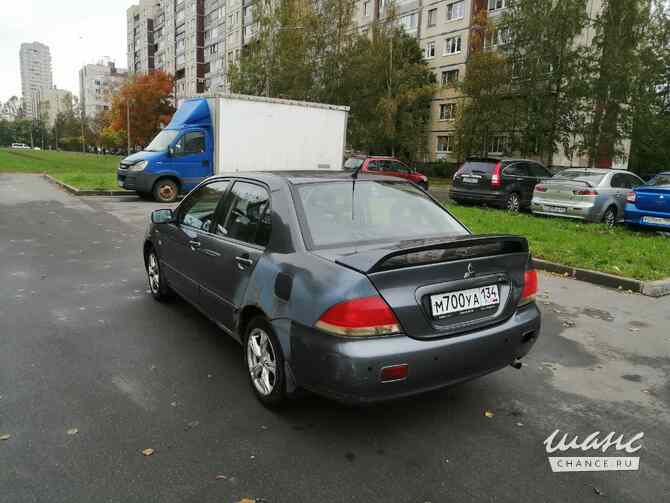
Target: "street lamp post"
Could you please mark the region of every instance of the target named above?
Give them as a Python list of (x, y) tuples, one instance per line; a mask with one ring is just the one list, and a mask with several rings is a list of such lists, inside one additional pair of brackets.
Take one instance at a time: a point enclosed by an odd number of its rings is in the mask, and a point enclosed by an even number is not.
[(131, 153), (131, 140), (130, 119), (130, 109), (131, 101), (129, 98), (127, 101), (127, 112), (126, 116), (127, 124), (127, 154), (130, 155)]

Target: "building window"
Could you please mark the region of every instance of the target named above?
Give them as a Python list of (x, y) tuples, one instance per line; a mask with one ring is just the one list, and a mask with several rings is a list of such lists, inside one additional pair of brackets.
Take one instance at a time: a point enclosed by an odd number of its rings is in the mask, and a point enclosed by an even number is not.
[(440, 104), (440, 121), (451, 121), (455, 120), (456, 116), (456, 103), (448, 103), (446, 104)]
[(417, 26), (418, 18), (418, 13), (413, 13), (411, 14), (402, 16), (399, 21), (400, 26), (406, 31), (411, 31), (416, 30)]
[(443, 136), (437, 136), (437, 146), (436, 151), (439, 153), (453, 153), (453, 135), (445, 135)]
[(447, 6), (447, 21), (462, 19), (464, 16), (464, 1), (458, 1)]
[(363, 5), (363, 16), (368, 17), (370, 14), (370, 1), (365, 1)]
[(435, 57), (435, 42), (430, 42), (426, 44), (425, 49), (425, 57), (426, 59), (430, 59)]
[(437, 8), (435, 8), (428, 10), (427, 23), (427, 27), (432, 27), (436, 26), (437, 10)]
[(445, 48), (444, 55), (455, 54), (461, 52), (461, 35), (456, 37), (452, 37), (445, 39)]
[(450, 70), (442, 71), (441, 76), (441, 84), (444, 86), (448, 85), (452, 83), (458, 82), (459, 78), (459, 69)]
[(494, 11), (503, 9), (507, 7), (509, 2), (509, 0), (488, 0), (488, 10), (490, 11)]
[(484, 47), (488, 49), (495, 47), (504, 46), (509, 42), (510, 36), (510, 32), (509, 28), (497, 28), (490, 32), (486, 37), (484, 41)]
[(505, 134), (501, 134), (497, 135), (492, 135), (489, 145), (489, 154), (504, 154), (508, 149), (508, 136)]

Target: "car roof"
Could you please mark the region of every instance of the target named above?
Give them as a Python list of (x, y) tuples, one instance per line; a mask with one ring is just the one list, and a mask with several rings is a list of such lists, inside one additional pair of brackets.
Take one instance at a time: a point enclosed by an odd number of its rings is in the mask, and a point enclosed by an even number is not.
[(544, 164), (540, 161), (531, 159), (521, 158), (509, 158), (501, 157), (503, 158), (487, 157), (478, 158), (476, 157), (467, 158), (464, 162), (488, 162), (492, 163), (503, 162), (507, 163), (514, 162), (530, 162), (538, 164)]
[(576, 171), (587, 171), (593, 173), (601, 174), (614, 173), (629, 173), (638, 176), (634, 173), (628, 170), (623, 169), (609, 168), (596, 168), (574, 167), (569, 168), (565, 168), (563, 171), (571, 170)]
[[(352, 181), (352, 171), (337, 170), (319, 171), (304, 170), (306, 171), (265, 171), (222, 173), (211, 177), (212, 179), (221, 178), (238, 178), (242, 179), (246, 178), (258, 180), (273, 185), (283, 182), (289, 183), (293, 185), (308, 183), (331, 181)], [(365, 172), (360, 172), (358, 176), (358, 180), (377, 180), (386, 182), (405, 183), (410, 183), (401, 178), (396, 178), (382, 175), (372, 174)]]

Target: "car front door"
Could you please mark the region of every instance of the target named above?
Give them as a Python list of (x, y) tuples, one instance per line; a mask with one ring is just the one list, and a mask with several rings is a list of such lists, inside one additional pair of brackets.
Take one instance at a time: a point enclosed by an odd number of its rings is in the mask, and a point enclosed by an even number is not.
[(177, 139), (172, 149), (173, 155), (171, 162), (173, 169), (179, 174), (182, 184), (181, 189), (188, 192), (206, 177), (212, 175), (211, 164), (211, 145), (207, 144), (210, 141), (205, 131), (201, 129), (193, 129), (185, 132)]
[(236, 181), (232, 187), (225, 202), (217, 212), (215, 231), (207, 238), (206, 248), (211, 252), (208, 262), (209, 271), (202, 283), (202, 298), (203, 306), (213, 319), (231, 331), (234, 331), (235, 315), (243, 300), (251, 275), (269, 240), (271, 227), (270, 198), (268, 190), (265, 186), (248, 181)]
[(177, 209), (175, 223), (167, 225), (161, 234), (159, 255), (163, 263), (168, 266), (164, 268), (168, 283), (181, 295), (191, 302), (200, 304), (199, 293), (199, 287), (206, 262), (206, 250), (203, 246), (203, 240), (210, 234), (217, 208), (230, 184), (228, 180), (210, 182), (200, 187), (184, 199)]

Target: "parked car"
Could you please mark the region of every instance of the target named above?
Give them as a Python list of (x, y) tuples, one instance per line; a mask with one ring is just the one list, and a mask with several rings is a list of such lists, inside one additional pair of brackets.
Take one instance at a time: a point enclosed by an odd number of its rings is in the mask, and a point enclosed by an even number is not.
[(658, 229), (670, 230), (670, 172), (664, 172), (658, 174), (645, 184), (637, 187), (627, 195), (627, 202), (624, 215), (625, 223), (629, 225), (634, 225), (645, 226)]
[(29, 149), (31, 148), (27, 145), (23, 143), (12, 143), (11, 146), (12, 149)]
[(531, 207), (533, 213), (538, 214), (580, 219), (592, 222), (602, 222), (612, 226), (623, 220), (627, 194), (631, 189), (644, 183), (638, 176), (633, 173), (623, 170), (588, 168), (570, 168), (560, 172), (551, 179), (537, 185), (534, 192)]
[(427, 190), (429, 186), (428, 177), (409, 166), (396, 158), (383, 156), (352, 156), (345, 161), (344, 166), (344, 171), (354, 171), (358, 169), (360, 173), (372, 173), (380, 175), (392, 176), (404, 179), (414, 183)]
[(151, 293), (160, 302), (176, 292), (195, 306), (242, 345), (253, 392), (264, 405), (276, 406), (300, 387), (345, 402), (370, 402), (415, 394), (480, 376), (514, 363), (529, 352), (540, 331), (540, 313), (533, 299), (538, 285), (525, 238), (516, 236), (474, 236), (425, 191), (405, 181), (383, 176), (358, 176), (340, 172), (302, 172), (250, 173), (216, 176), (206, 180), (183, 199), (177, 208), (153, 211), (143, 250)]
[(550, 178), (551, 174), (543, 165), (535, 161), (523, 159), (498, 159), (484, 158), (485, 159), (467, 159), (454, 175), (452, 187), (450, 191), (450, 198), (457, 202), (461, 202), (485, 204), (505, 208), (511, 211), (516, 212), (529, 206), (535, 185), (544, 179)]

